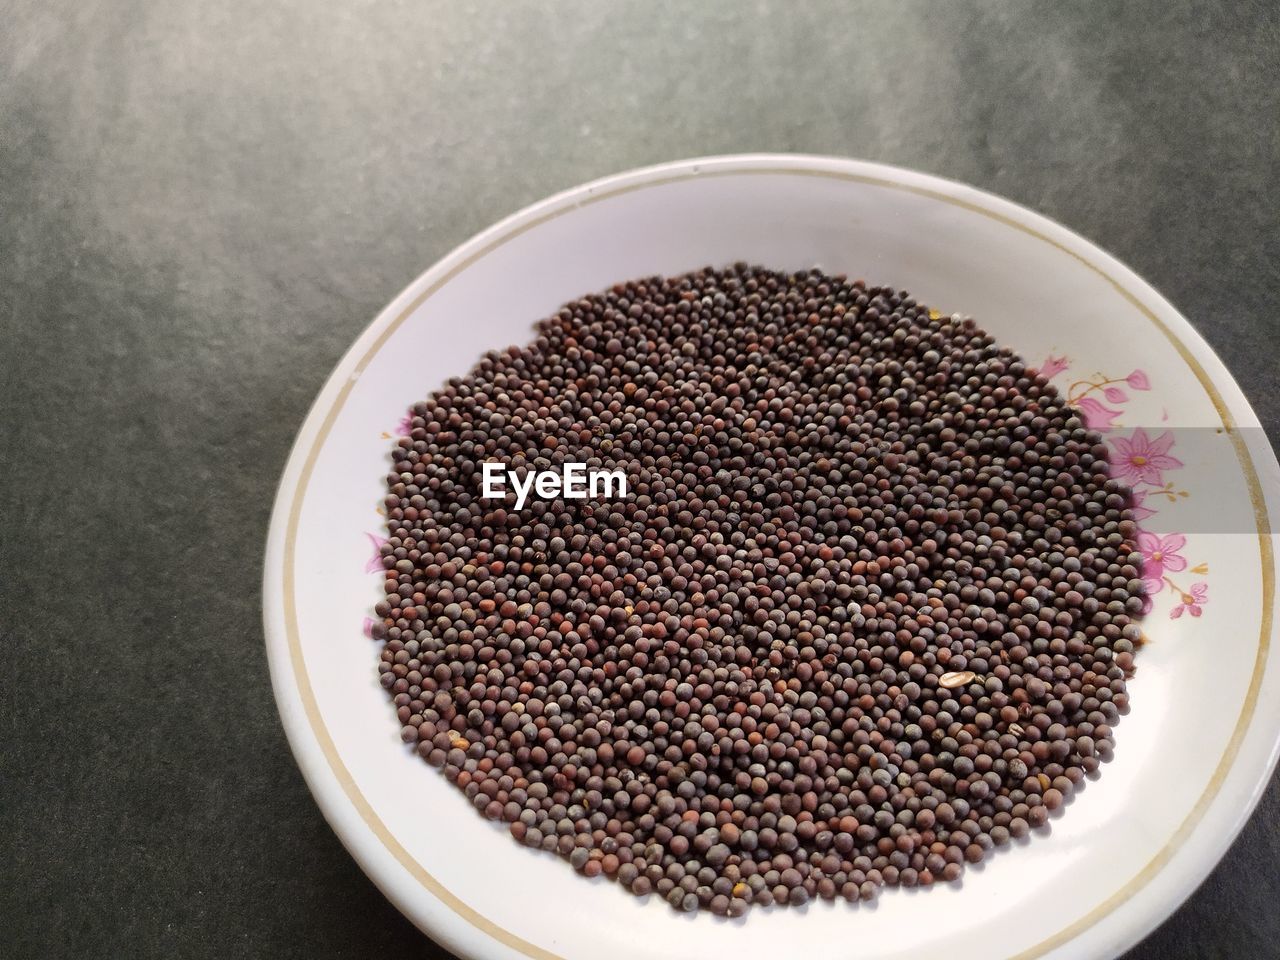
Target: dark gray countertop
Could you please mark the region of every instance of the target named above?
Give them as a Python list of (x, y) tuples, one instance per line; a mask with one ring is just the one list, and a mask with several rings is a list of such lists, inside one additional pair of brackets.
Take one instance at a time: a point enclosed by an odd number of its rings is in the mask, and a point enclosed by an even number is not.
[[(0, 954), (9, 957), (441, 957), (366, 880), (322, 819), (291, 759), (270, 693), (259, 620), (260, 555), (276, 480), (309, 403), (347, 343), (402, 286), (447, 250), (501, 216), (564, 186), (637, 165), (695, 155), (758, 150), (832, 153), (885, 161), (968, 181), (1039, 210), (1103, 245), (1152, 281), (1202, 331), (1235, 374), (1273, 438), (1280, 427), (1280, 248), (1275, 219), (1280, 180), (1280, 25), (1266, 3), (994, 4), (605, 3), (513, 4), (255, 2), (10, 0), (0, 4), (0, 650)], [(1275, 783), (1222, 865), (1175, 916), (1130, 955), (1134, 959), (1280, 956), (1280, 792)]]

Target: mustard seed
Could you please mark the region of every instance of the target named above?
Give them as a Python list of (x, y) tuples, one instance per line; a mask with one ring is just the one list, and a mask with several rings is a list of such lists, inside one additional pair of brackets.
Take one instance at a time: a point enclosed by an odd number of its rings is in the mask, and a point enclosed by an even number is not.
[[(379, 672), (403, 741), (527, 847), (556, 853), (585, 875), (611, 877), (637, 897), (655, 893), (676, 909), (739, 917), (751, 906), (801, 905), (814, 898), (872, 901), (883, 887), (958, 881), (966, 865), (1043, 825), (1113, 752), (1113, 727), (1127, 707), (1142, 596), (1129, 492), (1109, 477), (1106, 448), (1052, 386), (967, 318), (933, 312), (906, 293), (812, 270), (790, 274), (744, 265), (635, 280), (571, 301), (540, 323), (528, 345), (486, 353), (473, 369), (413, 406), (386, 473), (386, 542), (380, 547), (384, 590), (369, 631), (380, 646)], [(567, 464), (626, 477), (626, 497), (564, 496), (566, 483), (521, 499), (512, 487), (535, 473), (574, 476)], [(515, 480), (495, 497), (484, 496), (484, 464), (498, 461)]]

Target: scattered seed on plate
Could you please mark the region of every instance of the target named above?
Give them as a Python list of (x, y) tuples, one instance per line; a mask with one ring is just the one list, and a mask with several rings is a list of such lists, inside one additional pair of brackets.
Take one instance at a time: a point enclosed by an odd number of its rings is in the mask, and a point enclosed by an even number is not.
[[(790, 274), (743, 266), (643, 279), (572, 301), (539, 325), (531, 344), (486, 354), (473, 370), (413, 407), (409, 433), (396, 441), (386, 492), (385, 597), (376, 606), (381, 675), (409, 744), (522, 844), (559, 854), (587, 876), (609, 876), (636, 895), (656, 894), (677, 909), (739, 916), (751, 906), (803, 903), (816, 897), (871, 901), (883, 887), (953, 882), (991, 848), (1042, 825), (1110, 754), (1136, 646), (1142, 598), (1128, 491), (1109, 477), (1105, 448), (1052, 386), (968, 319), (932, 312), (905, 293), (814, 271)], [(568, 462), (626, 474), (626, 499), (481, 499), (482, 464), (493, 459), (516, 471), (559, 469)], [(409, 359), (393, 375), (414, 378)]]

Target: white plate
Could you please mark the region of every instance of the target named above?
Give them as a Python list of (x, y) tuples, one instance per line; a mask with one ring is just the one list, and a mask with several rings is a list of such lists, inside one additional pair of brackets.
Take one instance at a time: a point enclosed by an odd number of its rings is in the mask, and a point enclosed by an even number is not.
[[(275, 693), (294, 753), (324, 814), (355, 858), (392, 901), (424, 931), (465, 958), (617, 958), (915, 958), (943, 952), (953, 960), (1110, 957), (1137, 941), (1172, 911), (1208, 873), (1247, 817), (1275, 762), (1280, 706), (1274, 647), (1275, 545), (1267, 517), (1280, 513), (1278, 466), (1253, 413), (1227, 371), (1185, 319), (1129, 269), (1056, 223), (986, 193), (918, 173), (849, 160), (783, 155), (710, 158), (635, 171), (581, 186), (527, 208), (464, 244), (417, 279), (360, 336), (324, 386), (298, 436), (277, 496), (265, 560), (265, 627)], [(841, 903), (752, 911), (738, 922), (677, 914), (658, 898), (639, 901), (608, 881), (583, 879), (557, 857), (520, 847), (404, 745), (376, 671), (378, 647), (361, 633), (382, 581), (368, 572), (390, 439), (408, 406), (473, 364), (483, 351), (529, 340), (531, 324), (569, 299), (635, 276), (679, 272), (738, 259), (791, 270), (815, 266), (899, 287), (943, 311), (968, 313), (1033, 363), (1064, 355), (1070, 367), (1054, 377), (1096, 417), (1115, 419), (1110, 438), (1171, 433), (1181, 465), (1144, 484), (1154, 529), (1187, 531), (1184, 543), (1165, 541), (1167, 581), (1144, 628), (1152, 641), (1139, 655), (1130, 714), (1118, 725), (1116, 757), (1045, 832), (967, 872), (963, 882), (922, 891), (888, 891), (874, 910)]]

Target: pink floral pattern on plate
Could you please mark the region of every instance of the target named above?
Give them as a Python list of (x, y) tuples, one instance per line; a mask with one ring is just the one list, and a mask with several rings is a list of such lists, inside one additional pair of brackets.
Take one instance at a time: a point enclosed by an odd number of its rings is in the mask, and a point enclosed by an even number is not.
[[(1101, 373), (1068, 382), (1063, 390), (1069, 403), (1078, 410), (1087, 427), (1103, 434), (1111, 452), (1113, 476), (1129, 485), (1132, 491), (1132, 516), (1139, 525), (1137, 547), (1142, 556), (1142, 573), (1146, 594), (1143, 612), (1149, 612), (1156, 597), (1167, 589), (1178, 600), (1168, 615), (1176, 620), (1185, 614), (1200, 618), (1204, 604), (1208, 602), (1208, 583), (1200, 580), (1185, 588), (1169, 574), (1208, 574), (1208, 564), (1201, 563), (1191, 568), (1183, 552), (1188, 540), (1182, 533), (1158, 534), (1142, 529), (1142, 523), (1157, 515), (1162, 501), (1175, 502), (1190, 495), (1168, 478), (1185, 464), (1172, 453), (1176, 441), (1172, 430), (1152, 436), (1141, 426), (1125, 436), (1118, 433), (1125, 406), (1132, 400), (1131, 391), (1150, 391), (1151, 382), (1146, 372), (1137, 368), (1124, 377), (1111, 377)], [(1070, 360), (1065, 356), (1049, 355), (1036, 371), (1047, 379), (1059, 377), (1070, 369)]]
[(365, 533), (372, 547), (372, 555), (365, 565), (364, 572), (368, 573), (381, 572), (385, 569), (382, 560), (381, 548), (387, 542), (387, 538), (374, 533)]
[(1182, 467), (1184, 463), (1168, 454), (1174, 440), (1172, 433), (1167, 432), (1156, 438), (1149, 438), (1143, 428), (1137, 428), (1129, 438), (1117, 437), (1110, 441), (1114, 455), (1113, 471), (1115, 478), (1124, 480), (1134, 486), (1141, 484), (1160, 487), (1164, 484), (1163, 471)]
[(1198, 582), (1191, 585), (1189, 592), (1181, 594), (1181, 602), (1172, 609), (1169, 617), (1176, 619), (1182, 616), (1185, 611), (1194, 617), (1200, 617), (1202, 612), (1201, 607), (1207, 600), (1208, 585), (1203, 582)]

